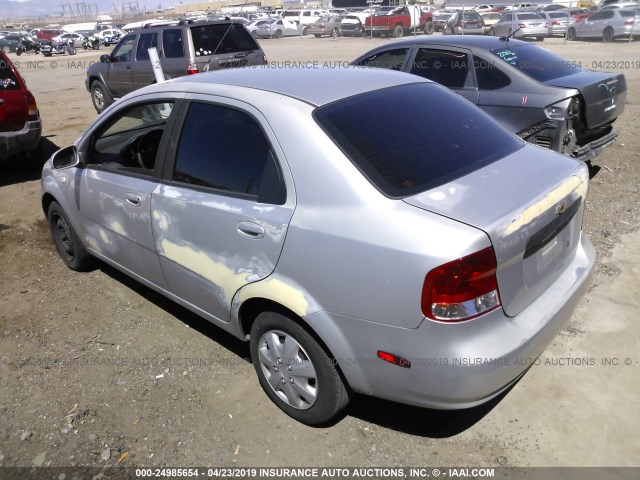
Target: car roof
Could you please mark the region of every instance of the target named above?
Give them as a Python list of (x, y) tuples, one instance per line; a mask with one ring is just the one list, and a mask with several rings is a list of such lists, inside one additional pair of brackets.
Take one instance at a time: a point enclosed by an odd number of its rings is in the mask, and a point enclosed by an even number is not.
[[(470, 49), (477, 48), (488, 50), (507, 46), (507, 43), (499, 37), (474, 35), (459, 35), (457, 36), (446, 36), (424, 37), (418, 37), (391, 43), (386, 44), (385, 47), (400, 45), (404, 46), (416, 44), (419, 45), (427, 44), (449, 46), (456, 46)], [(510, 39), (508, 44), (515, 45), (532, 45), (528, 42), (514, 39)]]
[[(171, 81), (171, 90), (205, 93), (213, 93), (212, 86), (221, 85), (251, 88), (286, 96), (317, 106), (321, 106), (348, 97), (375, 90), (412, 83), (434, 83), (423, 78), (401, 72), (384, 69), (376, 69), (338, 65), (334, 67), (321, 68), (322, 63), (316, 68), (296, 68), (250, 67), (222, 70), (181, 77)], [(144, 89), (145, 93), (160, 92), (167, 90), (167, 83), (150, 85)]]

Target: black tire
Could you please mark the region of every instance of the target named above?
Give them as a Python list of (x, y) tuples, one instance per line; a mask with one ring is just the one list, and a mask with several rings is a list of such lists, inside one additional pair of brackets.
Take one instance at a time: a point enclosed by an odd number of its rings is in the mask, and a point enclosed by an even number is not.
[(93, 105), (97, 112), (98, 113), (102, 113), (111, 103), (111, 99), (109, 95), (105, 86), (99, 81), (95, 80), (91, 85), (91, 97)]
[(607, 27), (603, 32), (602, 37), (602, 41), (605, 43), (609, 43), (613, 41), (614, 39), (614, 33), (613, 28), (609, 27)]
[(492, 36), (496, 36), (496, 35), (495, 31), (493, 27), (492, 26), (489, 30), (489, 35)]
[(337, 38), (339, 36), (339, 32), (337, 28), (333, 28), (331, 33), (331, 37), (333, 38)]
[(396, 25), (392, 33), (392, 37), (395, 38), (402, 38), (404, 35), (404, 30), (402, 26), (403, 25)]
[(50, 57), (53, 55), (50, 53), (44, 53), (42, 54), (46, 57)]
[[(251, 329), (250, 344), (251, 357), (260, 383), (267, 396), (285, 413), (299, 422), (311, 426), (327, 425), (337, 420), (350, 401), (350, 391), (343, 381), (334, 361), (305, 329), (285, 316), (271, 312), (264, 312), (257, 317)], [(285, 339), (294, 343), (295, 358), (281, 358), (267, 343), (269, 338), (278, 340)], [(295, 365), (301, 366), (305, 364), (305, 372), (312, 371), (313, 375), (309, 373), (300, 376), (290, 372)], [(292, 405), (286, 392), (289, 392), (297, 406)], [(279, 394), (269, 380), (279, 388)], [(313, 397), (312, 404), (307, 401), (308, 397)], [(286, 388), (290, 383), (297, 386)], [(300, 384), (301, 379), (305, 386)], [(305, 396), (301, 391), (307, 392)]]
[(282, 31), (278, 29), (274, 33), (274, 38), (278, 39), (282, 37)]
[(89, 48), (87, 44), (85, 43), (83, 43), (82, 47), (85, 51), (86, 50)]
[(321, 34), (315, 34), (313, 35), (317, 38), (320, 38), (321, 36)]
[(545, 37), (543, 36), (537, 36), (536, 39), (539, 43), (540, 42), (544, 41)]
[(424, 26), (424, 34), (429, 35), (433, 34), (434, 30), (433, 23), (432, 21), (427, 21)]
[(307, 26), (305, 27), (304, 27), (302, 31), (302, 35), (304, 36), (308, 34), (308, 31), (309, 27)]
[(572, 41), (576, 40), (577, 36), (575, 28), (571, 27), (572, 28), (569, 28), (566, 34), (566, 40), (571, 41)]
[(22, 48), (17, 48), (16, 51), (16, 55), (19, 56), (22, 54)]
[(71, 46), (67, 48), (67, 53), (70, 55), (75, 55), (77, 52), (76, 48), (73, 46)]
[(452, 27), (451, 26), (450, 34), (452, 35), (456, 35), (455, 29)]
[(54, 243), (59, 254), (67, 267), (75, 271), (84, 271), (94, 266), (96, 262), (95, 258), (90, 256), (71, 225), (68, 220), (65, 213), (60, 205), (55, 201), (50, 204), (47, 217)]

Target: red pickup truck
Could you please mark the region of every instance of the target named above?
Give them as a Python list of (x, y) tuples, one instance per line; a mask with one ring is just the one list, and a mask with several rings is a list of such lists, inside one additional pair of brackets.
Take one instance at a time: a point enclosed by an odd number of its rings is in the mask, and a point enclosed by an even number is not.
[(373, 14), (365, 19), (365, 31), (369, 34), (391, 35), (396, 38), (402, 37), (405, 33), (409, 33), (415, 29), (423, 32), (426, 34), (432, 34), (434, 30), (433, 25), (433, 15), (429, 12), (424, 12), (417, 6), (402, 6), (390, 11), (386, 13)]

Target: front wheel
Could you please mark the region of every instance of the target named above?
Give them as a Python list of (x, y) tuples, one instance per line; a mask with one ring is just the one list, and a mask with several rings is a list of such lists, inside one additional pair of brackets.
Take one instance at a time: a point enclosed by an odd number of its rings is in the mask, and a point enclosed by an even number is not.
[(82, 271), (86, 270), (95, 264), (95, 259), (91, 257), (80, 240), (67, 218), (65, 213), (60, 205), (55, 201), (50, 204), (47, 217), (54, 243), (59, 254), (66, 265), (71, 269), (77, 271)]
[(273, 312), (264, 312), (257, 317), (251, 329), (250, 342), (251, 357), (260, 383), (264, 391), (277, 406), (288, 415), (306, 425), (315, 426), (328, 424), (336, 420), (348, 404), (350, 399), (350, 391), (343, 381), (334, 361), (307, 331), (289, 318)]
[(67, 53), (70, 55), (75, 55), (77, 52), (76, 48), (72, 46), (67, 48)]
[(614, 39), (614, 32), (612, 28), (611, 27), (607, 27), (603, 32), (602, 41), (606, 43), (611, 43)]
[(496, 33), (493, 27), (492, 26), (489, 30), (489, 35), (492, 36), (496, 36)]
[(575, 28), (571, 27), (572, 28), (569, 28), (566, 34), (566, 40), (571, 41), (576, 40), (577, 36)]
[(278, 39), (282, 37), (282, 31), (280, 30), (276, 30), (274, 33), (274, 38)]
[(543, 36), (537, 36), (536, 39), (539, 42), (545, 41), (544, 40), (545, 37)]
[(96, 80), (92, 83), (91, 88), (91, 96), (94, 107), (99, 114), (106, 109), (111, 103), (107, 93), (106, 88), (101, 82)]
[(399, 38), (403, 37), (404, 33), (404, 30), (402, 26), (400, 25), (396, 25), (392, 33), (392, 36), (395, 38)]
[(337, 38), (339, 35), (338, 29), (337, 28), (333, 28), (331, 33), (331, 37), (333, 38)]
[(23, 53), (23, 52), (22, 48), (17, 48), (16, 51), (16, 55), (19, 56)]

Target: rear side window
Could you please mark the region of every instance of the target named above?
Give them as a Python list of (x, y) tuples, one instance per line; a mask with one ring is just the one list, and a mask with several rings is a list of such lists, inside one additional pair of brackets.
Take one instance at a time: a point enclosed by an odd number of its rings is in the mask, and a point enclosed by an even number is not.
[(284, 204), (286, 196), (283, 183), (270, 145), (261, 127), (253, 117), (239, 110), (217, 105), (195, 102), (190, 106), (179, 143), (173, 179), (183, 183), (220, 190), (222, 194), (227, 193), (252, 197), (263, 203)]
[(10, 65), (7, 61), (0, 57), (0, 92), (5, 91), (17, 90), (21, 90), (21, 87), (15, 74)]
[(422, 48), (417, 51), (410, 73), (427, 78), (443, 85), (449, 88), (456, 89), (464, 88), (467, 80), (469, 70), (467, 53), (435, 49), (434, 50)]
[(249, 32), (242, 25), (232, 24), (223, 24), (219, 25), (209, 25), (198, 27), (194, 27), (191, 29), (194, 48), (196, 56), (203, 56), (215, 54), (220, 54), (251, 51), (260, 49), (257, 44)]
[(150, 48), (157, 47), (157, 33), (148, 33), (146, 34), (141, 34), (138, 43), (136, 56), (137, 60), (149, 60), (149, 56), (148, 49)]
[(492, 163), (514, 152), (523, 146), (524, 142), (505, 130), (486, 114), (447, 89), (432, 83), (417, 83), (374, 91), (341, 100), (319, 108), (314, 113), (314, 118), (346, 155), (382, 194), (392, 198), (404, 198), (440, 186)]
[(181, 29), (166, 29), (162, 31), (163, 52), (164, 58), (180, 58), (184, 57), (184, 43)]
[(474, 55), (474, 65), (477, 83), (480, 90), (496, 90), (508, 86), (511, 82), (510, 78), (500, 70), (492, 64)]

